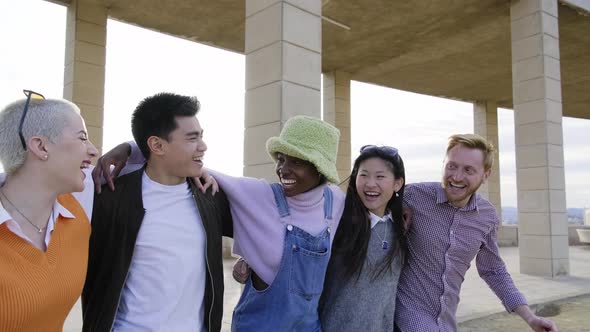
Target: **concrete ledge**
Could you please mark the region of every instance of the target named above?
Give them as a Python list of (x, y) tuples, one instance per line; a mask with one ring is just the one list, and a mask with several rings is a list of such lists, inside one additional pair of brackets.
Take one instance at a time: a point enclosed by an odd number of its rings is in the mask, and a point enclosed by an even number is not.
[(498, 232), (498, 245), (501, 247), (507, 247), (518, 246), (518, 225), (504, 225), (504, 224), (499, 227)]
[(233, 254), (232, 250), (233, 244), (233, 239), (228, 237), (225, 237), (225, 235), (222, 239), (222, 257), (225, 258), (230, 258), (234, 257)]
[(590, 227), (586, 228), (588, 229), (582, 229), (580, 228), (576, 229), (578, 236), (580, 242), (590, 244)]
[(590, 15), (590, 1), (588, 0), (560, 0), (561, 3), (572, 8), (582, 15)]
[(569, 225), (569, 245), (581, 245), (590, 243), (590, 225)]
[[(568, 225), (568, 241), (570, 246), (583, 245), (590, 242), (590, 225)], [(498, 245), (501, 247), (509, 247), (518, 246), (518, 225), (502, 225), (498, 231)]]

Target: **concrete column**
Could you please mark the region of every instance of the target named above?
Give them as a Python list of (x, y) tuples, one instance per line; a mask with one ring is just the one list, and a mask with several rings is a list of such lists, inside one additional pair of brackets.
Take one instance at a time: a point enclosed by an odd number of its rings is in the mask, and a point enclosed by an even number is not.
[(501, 220), (501, 201), (499, 156), (497, 107), (495, 102), (485, 101), (474, 103), (474, 132), (483, 137), (493, 144), (496, 149), (494, 156), (494, 163), (492, 167), (491, 175), (486, 183), (480, 187), (479, 192), (491, 202), (497, 209), (498, 215)]
[(323, 75), (323, 120), (337, 127), (340, 131), (340, 136), (337, 163), (337, 168), (341, 182), (350, 175), (351, 169), (351, 137), (350, 78), (350, 74), (345, 72), (330, 72)]
[(274, 166), (265, 149), (265, 142), (271, 136), (279, 135), (282, 125), (292, 116), (302, 114), (321, 117), (320, 91), (321, 85), (321, 0), (246, 0), (245, 44), (246, 64), (245, 126), (244, 149), (244, 175), (277, 181)]
[(63, 97), (77, 104), (80, 108), (88, 130), (90, 139), (101, 153), (102, 149), (103, 127), (105, 73), (107, 12), (105, 7), (88, 0), (72, 0), (67, 9), (66, 44)]
[[(499, 152), (498, 127), (497, 106), (495, 102), (489, 101), (478, 101), (474, 103), (474, 132), (483, 137), (493, 144), (496, 149), (491, 175), (486, 183), (479, 188), (478, 192), (488, 199), (496, 208), (499, 219), (502, 221), (501, 190), (500, 183), (500, 165)], [(517, 228), (514, 226), (500, 225), (498, 232), (498, 244), (501, 246), (516, 246), (518, 242)]]
[(569, 274), (568, 225), (567, 227), (563, 146), (561, 85), (558, 22), (558, 0), (521, 0), (511, 2), (512, 67), (517, 179), (519, 218), (520, 267), (522, 273), (550, 277)]

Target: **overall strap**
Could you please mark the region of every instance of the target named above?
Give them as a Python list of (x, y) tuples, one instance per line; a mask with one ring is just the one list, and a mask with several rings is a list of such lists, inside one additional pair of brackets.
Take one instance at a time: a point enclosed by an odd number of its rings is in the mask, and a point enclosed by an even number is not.
[(284, 193), (282, 186), (280, 183), (272, 183), (271, 186), (274, 196), (277, 207), (279, 211), (279, 214), (281, 218), (288, 216), (290, 214), (287, 202)]
[(324, 189), (324, 211), (325, 219), (331, 220), (332, 218), (333, 197), (333, 194), (331, 190), (327, 185)]

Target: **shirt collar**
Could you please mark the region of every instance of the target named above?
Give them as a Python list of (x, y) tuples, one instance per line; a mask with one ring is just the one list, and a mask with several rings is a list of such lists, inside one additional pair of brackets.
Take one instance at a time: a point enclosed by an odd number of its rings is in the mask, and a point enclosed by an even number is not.
[[(65, 218), (75, 218), (75, 216), (68, 210), (64, 207), (56, 200), (53, 207), (53, 217), (54, 215), (56, 220), (59, 215)], [(0, 201), (0, 226), (9, 220), (12, 220), (12, 218)], [(6, 180), (6, 173), (0, 173), (0, 186), (1, 188)]]
[(371, 212), (369, 212), (369, 215), (371, 223), (371, 229), (375, 227), (378, 223), (382, 221), (384, 222), (388, 221), (392, 221), (392, 217), (391, 212), (390, 212), (382, 217), (380, 217)]
[(12, 219), (12, 218), (8, 213), (0, 201), (0, 225), (1, 225), (7, 221)]
[[(57, 201), (55, 201), (53, 208), (54, 214), (53, 212), (53, 217), (54, 215), (56, 220), (60, 215), (65, 218), (71, 219), (76, 217), (72, 214), (72, 213)], [(1, 225), (9, 220), (10, 220), (14, 219), (8, 213), (5, 208), (0, 201), (0, 225)]]
[[(470, 198), (466, 206), (463, 207), (458, 210), (465, 211), (470, 211), (475, 210), (479, 213), (479, 209), (477, 203), (477, 197), (478, 193), (474, 193)], [(440, 184), (440, 185), (436, 187), (436, 203), (439, 204), (447, 203), (450, 205), (447, 198), (445, 192), (443, 187), (442, 189), (442, 184)]]
[(54, 211), (54, 215), (56, 216), (56, 220), (59, 215), (60, 215), (65, 218), (71, 219), (76, 217), (67, 209), (56, 200), (53, 207)]
[[(12, 218), (8, 213), (0, 201), (0, 225), (4, 224), (7, 221), (12, 219)], [(0, 187), (2, 187), (3, 186), (5, 181), (6, 181), (6, 173), (0, 173)]]

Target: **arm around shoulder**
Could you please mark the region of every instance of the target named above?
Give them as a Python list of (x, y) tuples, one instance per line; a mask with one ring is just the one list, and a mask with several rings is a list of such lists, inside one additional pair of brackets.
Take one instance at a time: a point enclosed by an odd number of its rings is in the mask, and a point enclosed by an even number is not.
[(247, 177), (237, 177), (225, 174), (211, 169), (207, 169), (208, 174), (213, 176), (219, 185), (220, 189), (224, 191), (228, 199), (232, 204), (238, 201), (247, 200), (253, 197), (259, 197), (265, 193), (271, 192), (269, 184), (266, 180)]

